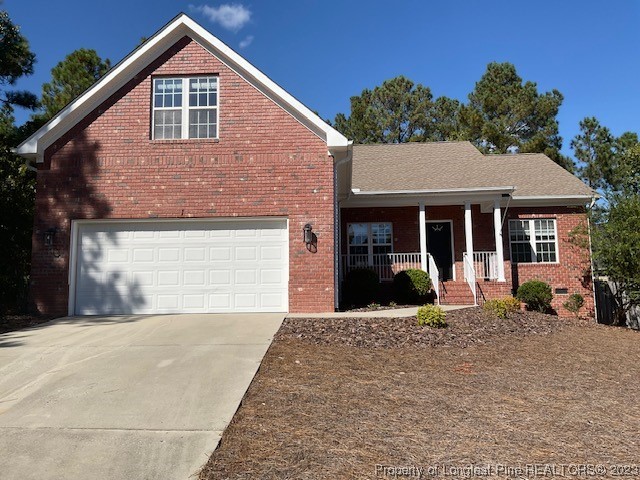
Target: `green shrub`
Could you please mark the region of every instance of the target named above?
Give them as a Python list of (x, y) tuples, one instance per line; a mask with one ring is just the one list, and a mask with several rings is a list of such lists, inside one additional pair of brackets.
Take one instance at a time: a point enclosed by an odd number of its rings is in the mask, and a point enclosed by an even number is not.
[(446, 313), (438, 306), (432, 305), (428, 304), (430, 305), (425, 305), (418, 308), (417, 316), (418, 326), (428, 326), (436, 328), (443, 328), (447, 326), (446, 319), (445, 321)]
[(379, 292), (380, 284), (378, 274), (373, 270), (365, 268), (358, 268), (348, 272), (345, 278), (344, 285), (345, 296), (348, 303), (359, 307), (368, 305), (376, 301)]
[(570, 295), (567, 301), (563, 303), (563, 307), (567, 310), (572, 313), (577, 317), (579, 317), (579, 313), (580, 309), (584, 306), (584, 298), (580, 293), (575, 293)]
[(400, 303), (409, 304), (420, 304), (425, 302), (431, 290), (432, 284), (429, 274), (423, 270), (417, 269), (409, 269), (397, 273), (394, 277), (393, 286), (396, 298)]
[(500, 299), (495, 299), (489, 300), (484, 304), (483, 309), (487, 312), (500, 318), (506, 318), (510, 313), (514, 313), (520, 311), (520, 301), (511, 296), (507, 296)]
[(520, 285), (517, 291), (516, 298), (523, 302), (527, 305), (527, 309), (545, 313), (551, 306), (551, 301), (553, 297), (551, 288), (547, 283), (537, 280), (531, 280)]

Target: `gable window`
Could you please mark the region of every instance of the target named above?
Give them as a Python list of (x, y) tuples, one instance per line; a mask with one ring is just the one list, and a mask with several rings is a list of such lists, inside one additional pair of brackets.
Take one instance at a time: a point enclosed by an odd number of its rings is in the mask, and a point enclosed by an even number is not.
[(392, 236), (392, 223), (350, 223), (347, 227), (349, 267), (359, 267), (379, 265), (384, 265), (388, 264), (386, 255), (381, 254), (393, 253)]
[(218, 77), (192, 77), (188, 78), (153, 78), (153, 139), (159, 140), (176, 139), (205, 139), (218, 137)]
[(553, 263), (557, 262), (557, 240), (556, 221), (553, 219), (528, 219), (526, 220), (510, 220), (509, 224), (511, 253), (511, 260), (515, 263)]

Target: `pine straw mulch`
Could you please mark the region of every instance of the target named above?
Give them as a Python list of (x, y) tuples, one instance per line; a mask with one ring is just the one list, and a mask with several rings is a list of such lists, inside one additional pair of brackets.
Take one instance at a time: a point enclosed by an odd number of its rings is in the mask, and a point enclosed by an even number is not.
[(446, 313), (447, 328), (418, 327), (415, 317), (399, 318), (357, 318), (349, 319), (341, 318), (319, 319), (287, 318), (276, 336), (280, 340), (297, 339), (318, 345), (340, 345), (367, 348), (433, 347), (440, 346), (467, 348), (472, 345), (485, 344), (504, 337), (549, 334), (569, 325), (578, 325), (589, 326), (593, 323), (584, 320), (562, 319), (555, 316), (532, 312), (520, 312), (503, 319), (487, 314), (480, 307), (450, 311)]
[[(200, 474), (200, 479), (306, 479), (403, 478), (376, 473), (376, 465), (438, 467), (437, 475), (423, 478), (446, 478), (443, 469), (484, 463), (514, 466), (529, 464), (640, 463), (640, 414), (638, 360), (640, 356), (640, 333), (619, 328), (585, 325), (552, 317), (536, 316), (542, 327), (526, 327), (527, 336), (512, 327), (512, 334), (487, 335), (499, 327), (479, 326), (477, 312), (467, 311), (447, 317), (452, 327), (437, 333), (441, 347), (430, 347), (432, 340), (420, 342), (412, 332), (410, 347), (392, 348), (381, 331), (390, 332), (393, 321), (342, 320), (323, 321), (324, 327), (314, 326), (312, 321), (288, 320), (270, 348), (236, 415), (223, 435), (221, 442)], [(468, 330), (474, 325), (486, 344), (471, 341)], [(411, 320), (395, 320), (402, 330), (409, 332)], [(445, 340), (447, 331), (467, 340)], [(380, 343), (387, 348), (355, 348), (349, 345), (372, 346)], [(534, 316), (515, 317), (514, 322), (527, 322)], [(365, 340), (366, 332), (378, 339)], [(408, 345), (400, 335), (400, 345)]]

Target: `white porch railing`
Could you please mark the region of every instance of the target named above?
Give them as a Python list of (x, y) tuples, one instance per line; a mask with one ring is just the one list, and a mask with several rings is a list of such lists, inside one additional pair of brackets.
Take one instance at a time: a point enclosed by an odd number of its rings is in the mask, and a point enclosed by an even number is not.
[(395, 274), (403, 270), (410, 269), (421, 269), (421, 263), (420, 253), (388, 253), (384, 254), (376, 254), (342, 255), (343, 268), (342, 271), (344, 276), (353, 269), (362, 268), (369, 268), (375, 271), (378, 275), (381, 281), (387, 281), (392, 280)]
[[(496, 251), (473, 251), (473, 270), (476, 278), (487, 280), (497, 280), (499, 276), (498, 265), (498, 259)], [(467, 279), (467, 265), (465, 260), (465, 279)], [(468, 256), (466, 251), (463, 254), (464, 259)]]
[(477, 305), (477, 303), (476, 274), (475, 269), (469, 257), (465, 252), (463, 256), (464, 274), (465, 279), (469, 286), (473, 295), (474, 301), (474, 305)]
[(432, 287), (435, 291), (436, 297), (435, 301), (437, 305), (440, 305), (440, 290), (439, 271), (436, 263), (432, 255), (427, 254), (428, 258), (428, 262), (427, 264), (428, 268), (428, 272), (430, 276), (432, 283)]
[[(421, 269), (421, 254), (417, 252), (410, 253), (401, 253), (346, 255), (342, 255), (342, 271), (344, 276), (353, 269), (362, 268), (370, 268), (377, 273), (381, 281), (388, 281), (393, 280), (394, 275), (401, 271), (409, 269)], [(432, 255), (427, 253), (427, 271), (431, 278), (433, 288), (436, 294), (436, 301), (439, 305), (439, 291), (440, 284), (438, 267)]]

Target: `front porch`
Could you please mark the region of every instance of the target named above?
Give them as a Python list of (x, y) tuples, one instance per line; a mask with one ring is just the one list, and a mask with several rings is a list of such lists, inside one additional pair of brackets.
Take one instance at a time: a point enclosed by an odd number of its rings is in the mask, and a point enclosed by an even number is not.
[(358, 268), (370, 268), (377, 273), (382, 283), (392, 281), (395, 274), (409, 268), (421, 269), (428, 272), (432, 280), (438, 304), (481, 304), (487, 298), (511, 294), (510, 262), (506, 259), (503, 235), (502, 198), (494, 198), (489, 209), (486, 203), (477, 205), (468, 200), (461, 205), (427, 205), (422, 200), (413, 206), (351, 207), (341, 209), (341, 227), (339, 272), (342, 280), (349, 271)]

